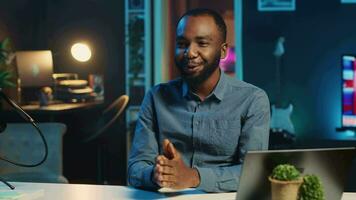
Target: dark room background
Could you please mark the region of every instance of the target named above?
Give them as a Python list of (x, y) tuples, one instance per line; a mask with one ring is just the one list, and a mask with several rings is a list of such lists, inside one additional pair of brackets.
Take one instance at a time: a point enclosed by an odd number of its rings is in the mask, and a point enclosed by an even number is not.
[[(337, 132), (336, 128), (341, 127), (341, 55), (346, 54), (356, 54), (356, 41), (354, 21), (356, 17), (356, 4), (341, 4), (339, 0), (318, 0), (312, 1), (302, 0), (296, 2), (296, 10), (285, 12), (257, 12), (257, 1), (243, 1), (243, 36), (244, 76), (245, 80), (261, 87), (268, 93), (271, 103), (276, 102), (276, 61), (273, 53), (277, 38), (281, 36), (285, 37), (285, 53), (282, 58), (280, 74), (281, 80), (281, 99), (285, 106), (290, 102), (295, 106), (291, 118), (296, 130), (296, 134), (302, 145), (308, 143), (316, 147), (322, 145), (314, 139), (351, 141), (355, 139), (354, 135), (346, 132)], [(312, 142), (308, 142), (312, 138)]]
[[(0, 40), (6, 37), (10, 38), (16, 51), (25, 50), (51, 50), (53, 54), (54, 72), (61, 73), (78, 73), (81, 79), (87, 79), (89, 74), (100, 74), (104, 76), (105, 96), (105, 104), (109, 104), (120, 95), (125, 93), (124, 76), (125, 78), (124, 59), (125, 38), (124, 15), (124, 1), (96, 0), (77, 0), (73, 1), (57, 0), (0, 0)], [(72, 182), (95, 183), (96, 149), (91, 146), (81, 144), (72, 139), (84, 126), (93, 122), (96, 118), (97, 111), (72, 115), (68, 114), (57, 118), (58, 121), (65, 122), (68, 127), (67, 132), (64, 137), (64, 156), (63, 160), (64, 170), (64, 175)], [(110, 181), (117, 184), (126, 184), (126, 142), (124, 134), (126, 134), (124, 117), (120, 118), (120, 124), (116, 124), (110, 132), (108, 164)], [(89, 62), (81, 63), (74, 60), (70, 54), (71, 45), (80, 41), (88, 43), (92, 49), (93, 55)], [(36, 117), (37, 121), (47, 121), (49, 119)]]
[[(272, 104), (276, 101), (276, 61), (273, 53), (277, 38), (281, 36), (285, 37), (285, 53), (282, 58), (281, 67), (281, 99), (284, 104), (293, 103), (294, 109), (291, 118), (296, 130), (298, 147), (312, 147), (355, 146), (356, 138), (354, 132), (336, 131), (341, 125), (341, 55), (346, 54), (356, 54), (356, 26), (354, 26), (356, 17), (356, 4), (341, 4), (339, 0), (296, 0), (296, 10), (283, 12), (261, 12), (257, 10), (257, 0), (242, 0), (243, 19), (242, 42), (244, 80), (264, 89), (267, 93)], [(125, 5), (123, 0), (73, 0), (0, 0), (0, 41), (5, 37), (10, 37), (16, 50), (33, 50), (48, 49), (53, 51), (54, 72), (70, 72), (79, 73), (81, 78), (86, 79), (89, 74), (104, 74), (105, 86), (105, 104), (109, 103), (125, 92)], [(95, 120), (95, 115), (84, 113), (74, 116), (65, 116), (60, 119), (68, 124), (69, 128), (65, 136), (64, 161), (64, 174), (73, 182), (94, 182), (95, 160), (91, 155), (95, 154), (95, 149), (77, 144), (70, 138), (82, 129), (77, 123), (84, 124), (88, 121)], [(121, 118), (120, 123), (115, 126), (111, 132), (109, 143), (109, 155), (108, 160), (110, 183), (126, 184), (126, 142), (123, 138), (126, 133), (125, 119)], [(78, 63), (71, 58), (69, 48), (76, 41), (84, 41), (90, 44), (94, 53), (92, 59), (86, 63)], [(214, 4), (223, 4), (225, 1), (204, 1), (204, 4), (213, 4), (205, 7), (214, 8)], [(186, 0), (188, 7), (199, 7), (202, 0), (190, 4)], [(219, 12), (223, 12), (222, 6), (218, 6)], [(181, 10), (177, 10), (175, 14), (180, 14)], [(172, 19), (172, 25), (177, 19)]]

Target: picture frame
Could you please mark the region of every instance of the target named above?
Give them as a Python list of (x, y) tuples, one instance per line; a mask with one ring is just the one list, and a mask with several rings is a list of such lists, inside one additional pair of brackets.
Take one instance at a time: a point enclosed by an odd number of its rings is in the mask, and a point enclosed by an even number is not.
[(258, 0), (258, 11), (295, 11), (296, 7), (295, 2), (295, 0)]
[(137, 9), (138, 10), (142, 9), (140, 10), (144, 9), (144, 0), (129, 0), (129, 9), (133, 10)]

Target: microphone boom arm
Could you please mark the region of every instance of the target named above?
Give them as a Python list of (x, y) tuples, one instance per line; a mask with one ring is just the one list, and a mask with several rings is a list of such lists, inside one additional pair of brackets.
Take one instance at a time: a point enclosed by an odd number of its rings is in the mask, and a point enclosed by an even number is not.
[[(42, 132), (35, 122), (35, 120), (28, 114), (18, 105), (12, 100), (5, 95), (2, 90), (2, 88), (0, 88), (0, 95), (8, 104), (12, 106), (15, 110), (21, 117), (32, 125), (36, 129), (42, 140), (45, 148), (45, 154), (41, 161), (37, 162), (39, 163), (31, 164), (25, 164), (19, 163), (9, 160), (5, 158), (0, 157), (0, 160), (2, 160), (18, 166), (25, 167), (35, 167), (40, 165), (45, 162), (48, 156), (48, 146), (46, 141), (44, 137)], [(15, 187), (10, 184), (4, 180), (0, 178), (0, 181), (3, 182), (7, 185), (13, 190)]]

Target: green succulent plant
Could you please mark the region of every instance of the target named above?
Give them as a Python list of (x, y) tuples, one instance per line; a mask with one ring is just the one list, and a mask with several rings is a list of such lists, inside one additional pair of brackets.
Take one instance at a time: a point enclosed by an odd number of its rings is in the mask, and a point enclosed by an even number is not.
[(11, 63), (14, 57), (14, 55), (11, 51), (11, 43), (9, 38), (5, 38), (4, 40), (0, 42), (0, 88), (8, 87), (12, 87), (16, 86), (13, 81), (12, 79), (14, 74), (13, 68), (11, 65)]
[(319, 178), (315, 175), (305, 175), (303, 178), (303, 182), (299, 190), (299, 200), (325, 200), (323, 187), (321, 182)]
[(288, 164), (279, 164), (281, 165), (277, 165), (273, 170), (271, 176), (271, 178), (282, 181), (290, 181), (297, 180), (301, 178), (300, 172), (292, 165)]

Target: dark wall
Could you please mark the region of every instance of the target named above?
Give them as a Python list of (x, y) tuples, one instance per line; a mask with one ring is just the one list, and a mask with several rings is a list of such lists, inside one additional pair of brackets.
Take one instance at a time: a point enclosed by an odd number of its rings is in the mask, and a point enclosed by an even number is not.
[(291, 12), (257, 12), (257, 1), (243, 1), (243, 39), (244, 79), (266, 90), (272, 103), (276, 101), (276, 61), (273, 55), (276, 39), (282, 35), (286, 38), (285, 47), (285, 53), (282, 58), (281, 73), (281, 98), (284, 104), (291, 103), (295, 106), (292, 118), (298, 138), (305, 138), (314, 137), (318, 138), (349, 139), (353, 140), (353, 137), (348, 137), (346, 133), (336, 132), (335, 128), (341, 126), (341, 71), (340, 67), (341, 55), (347, 53), (356, 54), (356, 26), (353, 25), (356, 18), (356, 5), (340, 4), (340, 0), (333, 0), (325, 1), (321, 0), (309, 1), (296, 1), (296, 10)]
[[(69, 72), (78, 73), (81, 79), (87, 79), (87, 75), (92, 73), (103, 74), (105, 79), (105, 103), (108, 104), (120, 95), (125, 93), (125, 55), (124, 50), (125, 46), (124, 7), (124, 1), (110, 0), (17, 0), (9, 1), (0, 0), (0, 39), (6, 36), (11, 37), (16, 50), (29, 50), (52, 49), (55, 72)], [(64, 119), (69, 127), (64, 143), (64, 172), (70, 180), (78, 178), (90, 182), (95, 180), (95, 159), (96, 149), (92, 146), (82, 146), (70, 138), (83, 128), (76, 126), (77, 122), (88, 119), (95, 122), (98, 115), (86, 116), (82, 113), (76, 113), (75, 117), (69, 116)], [(125, 133), (125, 121), (123, 117), (110, 131), (108, 145), (109, 153), (108, 160), (111, 172), (106, 172), (110, 180), (116, 183), (126, 184), (126, 148)], [(89, 62), (81, 63), (74, 60), (70, 54), (70, 48), (73, 43), (79, 41), (88, 42), (92, 49), (92, 57)], [(93, 160), (82, 160), (89, 157)]]
[[(93, 73), (104, 74), (106, 80), (107, 96), (109, 101), (119, 94), (123, 93), (125, 87), (122, 83), (124, 76), (124, 2), (107, 0), (103, 1), (91, 0), (79, 0), (75, 1), (63, 0), (16, 0), (12, 1), (0, 1), (0, 20), (7, 30), (0, 30), (10, 36), (15, 44), (16, 50), (25, 50), (50, 49), (54, 53), (54, 72), (72, 72), (79, 73), (82, 79), (86, 79), (88, 74)], [(70, 55), (70, 46), (78, 41), (82, 41), (86, 42), (91, 46), (93, 55), (91, 59), (85, 63), (76, 62)]]

